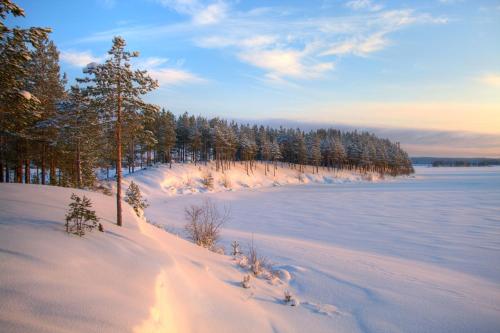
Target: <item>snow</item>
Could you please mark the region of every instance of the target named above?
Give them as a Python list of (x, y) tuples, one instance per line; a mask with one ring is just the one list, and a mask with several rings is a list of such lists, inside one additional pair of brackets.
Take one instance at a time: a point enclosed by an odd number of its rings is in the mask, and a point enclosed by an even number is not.
[[(273, 170), (273, 166), (269, 164), (269, 171), (265, 172), (264, 164), (257, 163), (256, 168), (247, 174), (244, 164), (238, 162), (228, 170), (216, 172), (215, 163), (211, 163), (195, 165), (191, 164), (172, 164), (172, 169), (167, 165), (157, 165), (151, 168), (141, 170), (131, 174), (123, 173), (128, 176), (123, 180), (126, 187), (131, 180), (139, 184), (141, 191), (147, 194), (151, 200), (164, 200), (165, 196), (175, 196), (189, 194), (232, 191), (254, 189), (265, 187), (276, 187), (286, 185), (299, 185), (315, 183), (326, 184), (367, 181), (381, 181), (379, 174), (369, 173), (365, 175), (345, 170), (336, 171), (320, 168), (319, 173), (313, 173), (313, 168), (308, 166), (303, 174), (296, 169), (291, 168), (284, 164), (279, 163), (275, 176)], [(214, 185), (212, 189), (206, 189), (201, 180), (210, 172), (214, 179)], [(227, 188), (224, 183), (229, 184)]]
[[(262, 164), (251, 178), (237, 165), (228, 172), (232, 185), (230, 190), (221, 185), (222, 175), (213, 171), (216, 186), (209, 192), (200, 185), (204, 167), (174, 165), (172, 169), (164, 166), (141, 171), (124, 178), (137, 183), (150, 204), (145, 213), (147, 218), (182, 235), (184, 207), (211, 198), (218, 206), (231, 205), (232, 219), (223, 229), (222, 243), (229, 253), (231, 241), (237, 240), (245, 251), (252, 238), (259, 252), (274, 263), (280, 280), (251, 277), (249, 290), (240, 285), (247, 272), (228, 256), (214, 254), (153, 226), (136, 217), (132, 209), (125, 204), (124, 228), (114, 226), (114, 198), (95, 193), (85, 192), (95, 203), (97, 214), (103, 218), (105, 233), (92, 232), (82, 239), (63, 233), (64, 215), (71, 192), (84, 193), (78, 190), (36, 185), (0, 184), (0, 327), (2, 331), (24, 332), (115, 331), (156, 332), (497, 332), (500, 323), (500, 168), (417, 168), (416, 177), (366, 181), (366, 177), (347, 172), (335, 173), (323, 171), (318, 175), (305, 174), (301, 184), (294, 169), (280, 168), (277, 177), (264, 176)], [(290, 290), (297, 306), (284, 306), (284, 290)]]
[(27, 100), (31, 100), (32, 98), (32, 94), (30, 92), (23, 90), (18, 92), (20, 93), (19, 94)]

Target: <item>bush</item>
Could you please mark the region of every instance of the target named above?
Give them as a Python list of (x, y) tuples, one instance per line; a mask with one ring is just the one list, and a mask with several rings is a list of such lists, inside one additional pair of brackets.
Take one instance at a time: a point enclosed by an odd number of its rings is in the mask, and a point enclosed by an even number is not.
[(66, 215), (66, 232), (74, 234), (80, 236), (80, 237), (84, 235), (86, 230), (90, 231), (97, 226), (99, 219), (96, 215), (95, 211), (91, 210), (92, 204), (90, 200), (85, 196), (81, 198), (73, 193), (71, 197), (72, 202), (69, 205), (69, 209)]
[(142, 195), (139, 188), (137, 184), (136, 184), (132, 181), (129, 186), (126, 192), (126, 194), (125, 201), (131, 205), (138, 216), (141, 216), (142, 211), (150, 205), (146, 202), (148, 201), (142, 199)]
[(233, 241), (231, 244), (232, 250), (232, 255), (235, 256), (236, 256), (241, 253), (240, 248), (240, 246), (238, 242), (237, 241)]
[(221, 182), (223, 186), (227, 189), (231, 188), (232, 185), (230, 177), (226, 174), (224, 174), (221, 179)]
[(255, 276), (257, 276), (261, 274), (265, 268), (267, 264), (267, 260), (266, 258), (259, 255), (256, 248), (254, 244), (253, 238), (252, 236), (252, 241), (250, 245), (249, 244), (248, 259), (248, 265), (250, 266), (250, 270), (252, 271)]
[(243, 279), (241, 283), (242, 287), (246, 289), (250, 288), (250, 280), (251, 276), (249, 275), (245, 275), (243, 278)]
[(205, 200), (201, 206), (192, 205), (185, 209), (185, 215), (187, 222), (185, 229), (189, 238), (196, 244), (214, 251), (217, 242), (220, 236), (221, 228), (230, 218), (230, 211), (226, 207), (223, 212), (219, 211), (214, 203), (209, 200)]
[(214, 179), (212, 174), (209, 170), (209, 172), (205, 173), (202, 178), (202, 183), (206, 188), (210, 190), (213, 189), (214, 185)]

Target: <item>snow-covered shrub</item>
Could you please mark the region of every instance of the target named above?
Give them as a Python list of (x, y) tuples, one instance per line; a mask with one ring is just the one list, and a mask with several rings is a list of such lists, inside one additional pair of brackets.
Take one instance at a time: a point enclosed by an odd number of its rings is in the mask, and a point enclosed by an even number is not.
[(265, 267), (265, 263), (267, 262), (266, 258), (259, 255), (255, 246), (252, 237), (252, 241), (249, 246), (248, 257), (248, 264), (252, 273), (256, 276), (260, 275), (263, 271)]
[(219, 239), (222, 226), (230, 219), (230, 212), (228, 208), (225, 208), (223, 212), (219, 211), (215, 204), (211, 201), (206, 199), (201, 206), (193, 205), (185, 208), (185, 215), (187, 222), (185, 229), (189, 238), (197, 245), (213, 250), (216, 244)]
[(214, 179), (212, 173), (209, 171), (205, 173), (202, 178), (202, 183), (205, 187), (206, 188), (210, 190), (214, 188)]
[(290, 291), (289, 290), (285, 290), (284, 293), (284, 304), (292, 306), (298, 306), (300, 303), (298, 299), (292, 295)]
[(297, 178), (300, 183), (303, 183), (305, 180), (304, 174), (302, 172), (298, 172), (297, 174)]
[(240, 259), (239, 257), (238, 265), (242, 268), (247, 269), (248, 267), (248, 257), (247, 257), (243, 255), (243, 257), (242, 255)]
[(211, 251), (218, 254), (223, 255), (225, 255), (225, 248), (222, 246), (215, 246), (211, 248)]
[(66, 215), (66, 221), (65, 225), (66, 229), (66, 232), (74, 234), (79, 236), (83, 236), (86, 230), (90, 231), (97, 226), (99, 219), (96, 215), (95, 211), (91, 210), (92, 204), (90, 200), (85, 196), (82, 198), (73, 193), (71, 197), (72, 202), (69, 205), (69, 209)]
[(242, 281), (241, 283), (242, 287), (246, 289), (250, 288), (250, 280), (251, 276), (247, 274), (247, 275), (244, 276)]
[(233, 241), (231, 244), (232, 250), (232, 255), (235, 256), (236, 256), (241, 253), (240, 248), (240, 246), (238, 242), (237, 241)]
[(223, 174), (221, 180), (222, 185), (227, 189), (230, 189), (232, 186), (231, 180), (228, 174)]
[(195, 183), (192, 177), (188, 176), (187, 177), (185, 182), (185, 186), (189, 188), (191, 188), (195, 187)]
[(147, 201), (142, 199), (142, 195), (139, 188), (137, 184), (136, 184), (132, 181), (129, 186), (126, 192), (126, 194), (125, 201), (131, 205), (138, 216), (141, 216), (142, 211), (149, 206), (147, 202)]

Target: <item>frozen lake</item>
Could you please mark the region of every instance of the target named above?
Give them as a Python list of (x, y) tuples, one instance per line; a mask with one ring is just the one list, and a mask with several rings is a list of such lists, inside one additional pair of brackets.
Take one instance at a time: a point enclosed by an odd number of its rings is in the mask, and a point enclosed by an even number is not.
[(156, 221), (163, 221), (175, 229), (182, 230), (184, 207), (192, 203), (198, 203), (208, 196), (222, 204), (230, 205), (233, 219), (224, 229), (223, 242), (226, 247), (234, 238), (244, 245), (253, 237), (261, 253), (280, 266), (288, 269), (293, 275), (292, 285), (300, 297), (310, 304), (332, 304), (347, 316), (324, 316), (328, 324), (342, 331), (349, 330), (371, 332), (383, 331), (498, 332), (500, 319), (500, 168), (435, 168), (417, 167), (415, 177), (374, 183), (351, 183), (324, 185), (285, 186), (244, 191), (173, 197), (163, 201), (161, 210), (157, 209), (147, 214)]

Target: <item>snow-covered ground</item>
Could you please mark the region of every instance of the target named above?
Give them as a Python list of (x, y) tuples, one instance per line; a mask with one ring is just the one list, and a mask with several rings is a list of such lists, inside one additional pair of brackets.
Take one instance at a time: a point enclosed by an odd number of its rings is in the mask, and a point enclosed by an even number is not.
[[(114, 199), (97, 193), (87, 193), (96, 203), (98, 214), (104, 218), (106, 233), (93, 233), (80, 240), (62, 233), (64, 213), (71, 193), (76, 190), (30, 185), (0, 184), (0, 327), (2, 331), (66, 332), (71, 331), (210, 332), (498, 332), (500, 323), (500, 168), (418, 168), (415, 177), (370, 181), (349, 173), (306, 175), (300, 181), (295, 170), (280, 169), (277, 178), (262, 175), (262, 167), (250, 178), (237, 166), (229, 174), (232, 191), (222, 186), (222, 175), (214, 173), (215, 189), (207, 193), (200, 185), (200, 177), (206, 172), (193, 166), (175, 166), (173, 170), (161, 166), (125, 177), (138, 183), (151, 205), (146, 211), (147, 219), (182, 234), (184, 223), (184, 207), (210, 198), (219, 205), (231, 206), (232, 218), (223, 231), (222, 242), (228, 250), (231, 240), (239, 241), (244, 249), (253, 236), (257, 249), (282, 270), (282, 281), (252, 280), (250, 290), (239, 286), (244, 273), (230, 257), (214, 254), (143, 222), (126, 207), (124, 228), (111, 225), (114, 215)], [(297, 307), (284, 306), (281, 301), (284, 289), (290, 289), (302, 303)]]

